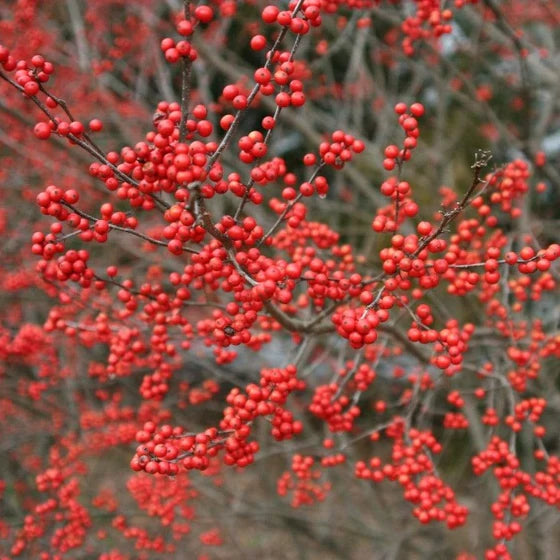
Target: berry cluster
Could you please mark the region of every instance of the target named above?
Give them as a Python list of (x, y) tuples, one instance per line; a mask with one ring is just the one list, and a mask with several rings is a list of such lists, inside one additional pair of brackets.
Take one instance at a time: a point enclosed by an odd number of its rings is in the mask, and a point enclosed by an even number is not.
[[(213, 514), (193, 521), (196, 501), (230, 482), (236, 470), (250, 466), (263, 446), (263, 457), (276, 457), (285, 439), (307, 448), (277, 480), (277, 491), (296, 507), (326, 500), (332, 485), (354, 464), (357, 479), (392, 482), (419, 523), (439, 522), (452, 529), (468, 522), (461, 495), (470, 490), (486, 498), (473, 477), (487, 477), (498, 490), (489, 509), (494, 519), (486, 559), (510, 558), (509, 542), (531, 521), (536, 501), (556, 508), (560, 502), (560, 462), (554, 454), (554, 361), (560, 357), (554, 296), (560, 247), (549, 225), (555, 218), (555, 155), (537, 139), (553, 133), (554, 116), (534, 101), (555, 97), (546, 88), (549, 72), (533, 31), (560, 17), (549, 5), (520, 10), (518, 2), (473, 6), (466, 21), (479, 16), (487, 32), (476, 47), (485, 72), (473, 65), (463, 78), (454, 71), (469, 62), (462, 20), (454, 20), (457, 39), (442, 57), (438, 38), (451, 31), (454, 12), (469, 1), (456, 0), (453, 7), (429, 0), (391, 6), (369, 0), (291, 0), (283, 5), (184, 2), (181, 12), (137, 10), (120, 2), (116, 20), (94, 1), (54, 32), (60, 15), (32, 0), (19, 0), (10, 17), (3, 18), (0, 29), (11, 48), (0, 46), (0, 91), (3, 95), (0, 180), (11, 187), (0, 193), (0, 227), (7, 253), (0, 270), (0, 378), (8, 393), (0, 401), (7, 450), (0, 483), (9, 520), (23, 514), (13, 527), (0, 521), (0, 538), (8, 540), (9, 554), (49, 560), (84, 554), (110, 560), (125, 560), (120, 550), (98, 551), (128, 541), (142, 558), (178, 554), (180, 543), (192, 531), (194, 544), (183, 553), (205, 559), (200, 546), (221, 546), (229, 536)], [(127, 484), (103, 478), (101, 488), (93, 483), (100, 462), (119, 460), (114, 448), (136, 446)], [(473, 163), (459, 159), (479, 132), (498, 155), (515, 151), (516, 159), (489, 169), (490, 152), (477, 152)], [(39, 258), (34, 272), (29, 265), (29, 240), (21, 243), (20, 210), (34, 200), (41, 222), (30, 224), (31, 253)], [(86, 154), (84, 173), (74, 172), (59, 149)], [(449, 485), (453, 471), (472, 460), (472, 476)], [(519, 60), (520, 74), (500, 71), (508, 56)], [(82, 73), (60, 55), (76, 49)], [(394, 47), (401, 37), (404, 54), (420, 56), (413, 66)], [(372, 146), (385, 146), (382, 154), (357, 157)], [(537, 70), (540, 77), (528, 92), (524, 81)], [(541, 224), (528, 221), (535, 208), (544, 215)], [(476, 522), (479, 505), (473, 499), (469, 521)], [(453, 140), (455, 121), (468, 131)], [(401, 130), (402, 141), (391, 140), (394, 127)], [(437, 81), (422, 79), (427, 67)], [(500, 122), (510, 108), (516, 118)], [(158, 90), (167, 100), (149, 99)], [(88, 505), (103, 511), (91, 516)]]
[[(410, 159), (412, 150), (417, 147), (417, 140), (420, 134), (417, 118), (423, 115), (425, 110), (423, 105), (419, 103), (414, 103), (409, 107), (404, 103), (400, 102), (395, 105), (394, 110), (397, 115), (399, 115), (398, 121), (406, 136), (403, 142), (402, 149), (395, 145), (390, 145), (386, 147), (384, 152), (385, 158), (383, 162), (383, 166), (387, 171), (391, 171), (397, 166)], [(403, 196), (409, 193), (400, 191), (405, 189), (398, 188), (397, 192)], [(387, 196), (391, 196), (386, 192), (385, 193), (382, 186), (382, 192)], [(387, 191), (388, 187), (384, 189)]]
[(277, 491), (280, 496), (285, 496), (289, 493), (292, 493), (291, 506), (296, 508), (306, 505), (311, 505), (316, 502), (325, 500), (331, 488), (330, 482), (323, 482), (319, 481), (322, 475), (322, 471), (313, 468), (315, 461), (314, 457), (296, 454), (292, 458), (291, 472), (287, 471), (282, 474), (278, 480), (277, 485)]
[(292, 413), (284, 407), (288, 397), (294, 390), (302, 390), (305, 386), (304, 382), (296, 378), (296, 367), (290, 365), (285, 368), (262, 369), (260, 385), (248, 384), (245, 393), (236, 388), (231, 391), (225, 400), (229, 405), (224, 411), (224, 416), (218, 428), (210, 428), (201, 433), (187, 433), (179, 426), (162, 425), (158, 430), (153, 422), (146, 422), (143, 429), (136, 433), (136, 440), (140, 443), (131, 464), (133, 470), (155, 474), (176, 475), (180, 470), (205, 470), (209, 467), (211, 458), (215, 457), (220, 450), (225, 450), (223, 459), (225, 464), (244, 467), (253, 462), (254, 454), (258, 451), (259, 447), (256, 441), (249, 441), (254, 420), (260, 416), (271, 417), (273, 437), (279, 441), (291, 438), (301, 432), (303, 427), (301, 422), (294, 419)]
[(467, 508), (457, 503), (453, 490), (444, 484), (435, 472), (433, 462), (430, 456), (441, 452), (441, 446), (430, 432), (421, 432), (415, 429), (410, 429), (406, 435), (407, 444), (405, 440), (404, 425), (395, 423), (387, 432), (388, 436), (393, 438), (392, 461), (384, 465), (379, 457), (374, 457), (369, 461), (369, 465), (364, 462), (358, 462), (355, 467), (355, 473), (358, 478), (380, 482), (385, 479), (396, 481), (403, 487), (405, 499), (415, 505), (413, 513), (421, 523), (425, 524), (434, 521), (444, 522), (451, 529), (461, 526), (466, 522), (468, 512)]
[(387, 316), (384, 309), (380, 309), (381, 313), (376, 310), (371, 310), (364, 307), (348, 308), (338, 310), (333, 314), (332, 319), (338, 333), (344, 338), (348, 340), (352, 348), (359, 349), (365, 344), (373, 344), (377, 339), (377, 328), (383, 320), (387, 320)]
[(331, 142), (324, 142), (319, 145), (319, 155), (324, 163), (337, 169), (342, 169), (345, 164), (352, 160), (353, 154), (358, 154), (363, 152), (365, 148), (364, 142), (360, 140), (356, 140), (351, 134), (345, 134), (342, 130), (337, 130), (331, 134)]

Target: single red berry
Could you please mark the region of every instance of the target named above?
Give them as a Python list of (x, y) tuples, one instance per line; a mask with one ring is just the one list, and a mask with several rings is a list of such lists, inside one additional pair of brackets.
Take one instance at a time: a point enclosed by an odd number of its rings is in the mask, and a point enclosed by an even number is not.
[(424, 106), (419, 103), (415, 103), (410, 106), (410, 110), (411, 114), (415, 117), (421, 117), (424, 113)]
[(214, 15), (213, 11), (211, 7), (206, 5), (200, 5), (195, 8), (194, 13), (195, 18), (199, 20), (202, 23), (206, 24), (212, 21)]
[(42, 123), (37, 123), (34, 128), (34, 133), (36, 137), (43, 140), (49, 138), (51, 134), (51, 129), (48, 123), (40, 122)]
[(39, 91), (39, 85), (36, 81), (31, 80), (24, 84), (24, 90), (25, 94), (31, 97), (32, 96), (36, 95)]
[(263, 9), (262, 14), (262, 20), (266, 23), (270, 24), (275, 22), (280, 11), (279, 8), (273, 5), (268, 5)]
[(92, 119), (89, 123), (89, 127), (92, 132), (96, 132), (101, 131), (103, 127), (103, 122), (99, 119)]
[(250, 42), (250, 46), (252, 50), (258, 51), (264, 49), (266, 46), (266, 38), (262, 35), (257, 35), (253, 36)]

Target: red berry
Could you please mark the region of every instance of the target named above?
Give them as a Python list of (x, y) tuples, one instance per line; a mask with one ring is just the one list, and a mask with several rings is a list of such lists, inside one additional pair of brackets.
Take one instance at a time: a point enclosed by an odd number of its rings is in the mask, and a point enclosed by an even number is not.
[(47, 139), (50, 137), (51, 133), (51, 129), (48, 123), (37, 123), (34, 128), (34, 133), (37, 138), (42, 139)]
[(99, 119), (92, 119), (89, 123), (89, 127), (92, 132), (96, 132), (101, 131), (103, 127), (103, 122)]
[(424, 113), (424, 107), (422, 104), (418, 103), (413, 103), (410, 107), (410, 111), (413, 116), (416, 117), (421, 117)]
[(268, 5), (263, 9), (262, 14), (262, 18), (264, 22), (270, 24), (275, 22), (279, 12), (280, 12), (279, 8), (273, 5)]
[(251, 49), (257, 51), (264, 49), (266, 46), (266, 38), (262, 35), (256, 35), (254, 36), (253, 36), (250, 42)]
[(195, 8), (194, 13), (195, 18), (199, 20), (200, 22), (206, 24), (213, 20), (214, 15), (213, 11), (211, 7), (206, 5), (200, 5)]

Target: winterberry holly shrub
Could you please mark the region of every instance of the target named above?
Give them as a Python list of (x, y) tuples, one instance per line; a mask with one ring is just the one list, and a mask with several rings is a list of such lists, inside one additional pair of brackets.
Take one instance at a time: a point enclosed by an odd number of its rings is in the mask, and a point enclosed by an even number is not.
[(559, 123), (559, 7), (556, 2), (308, 0), (279, 2), (74, 0), (46, 2), (0, 0), (0, 229), (4, 239), (0, 269), (0, 404), (2, 459), (0, 470), (0, 558), (64, 559), (237, 558), (556, 558), (560, 498), (558, 281)]

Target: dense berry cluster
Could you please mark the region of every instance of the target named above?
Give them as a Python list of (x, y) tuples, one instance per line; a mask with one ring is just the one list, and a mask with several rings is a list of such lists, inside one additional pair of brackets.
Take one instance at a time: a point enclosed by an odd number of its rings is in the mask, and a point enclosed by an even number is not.
[(224, 450), (223, 457), (225, 464), (244, 467), (252, 463), (259, 446), (257, 442), (248, 440), (252, 432), (252, 425), (257, 416), (269, 417), (272, 425), (271, 433), (276, 440), (288, 439), (301, 432), (303, 423), (294, 419), (292, 413), (284, 407), (288, 397), (294, 390), (302, 390), (306, 385), (296, 377), (297, 370), (293, 365), (285, 368), (262, 369), (260, 385), (248, 384), (244, 393), (234, 388), (225, 399), (229, 406), (224, 411), (224, 416), (218, 428), (211, 428), (201, 433), (187, 433), (180, 426), (174, 427), (166, 424), (159, 428), (152, 422), (145, 423), (143, 429), (137, 432), (136, 439), (140, 444), (131, 463), (133, 470), (159, 474), (174, 475), (181, 470), (205, 470), (209, 467), (211, 459), (217, 455), (219, 451)]
[[(234, 514), (269, 520), (274, 498), (263, 494), (252, 476), (274, 473), (277, 493), (296, 508), (330, 499), (331, 487), (344, 487), (349, 500), (363, 494), (370, 520), (371, 501), (387, 495), (400, 527), (407, 522), (397, 503), (431, 531), (397, 544), (403, 555), (434, 555), (427, 542), (449, 542), (441, 554), (452, 557), (456, 546), (438, 531), (480, 522), (478, 552), (488, 560), (514, 558), (516, 535), (526, 530), (529, 542), (547, 507), (560, 505), (560, 464), (554, 418), (558, 412), (555, 377), (560, 350), (556, 299), (560, 245), (555, 231), (558, 181), (552, 135), (556, 128), (553, 84), (559, 81), (540, 44), (560, 15), (555, 6), (468, 1), (291, 0), (281, 5), (214, 0), (156, 11), (105, 0), (67, 6), (69, 17), (56, 31), (59, 12), (32, 0), (0, 6), (0, 83), (2, 128), (0, 147), (0, 228), (7, 253), (0, 266), (0, 417), (6, 442), (0, 474), (0, 557), (57, 560), (84, 555), (106, 560), (146, 559), (182, 554), (208, 560), (213, 548), (230, 543)], [(128, 473), (119, 468), (122, 449), (133, 455)], [(277, 458), (284, 452), (290, 467), (278, 477)], [(482, 29), (478, 43), (470, 45), (472, 28)]]
[(331, 483), (319, 480), (322, 476), (322, 472), (318, 469), (313, 468), (315, 461), (313, 457), (296, 454), (292, 459), (291, 472), (287, 471), (281, 475), (277, 483), (277, 491), (280, 496), (284, 496), (288, 494), (292, 494), (291, 503), (292, 507), (296, 508), (306, 505), (311, 505), (316, 502), (325, 500), (331, 488)]
[(385, 479), (396, 481), (402, 486), (405, 499), (414, 505), (413, 513), (421, 523), (429, 523), (433, 521), (445, 522), (450, 529), (463, 525), (466, 521), (468, 511), (466, 507), (457, 503), (454, 492), (437, 476), (431, 455), (441, 453), (441, 446), (431, 433), (412, 429), (405, 435), (403, 422), (396, 422), (387, 429), (387, 435), (394, 440), (392, 451), (392, 460), (384, 465), (379, 457), (372, 457), (368, 463), (360, 462), (355, 465), (356, 477), (379, 482)]

